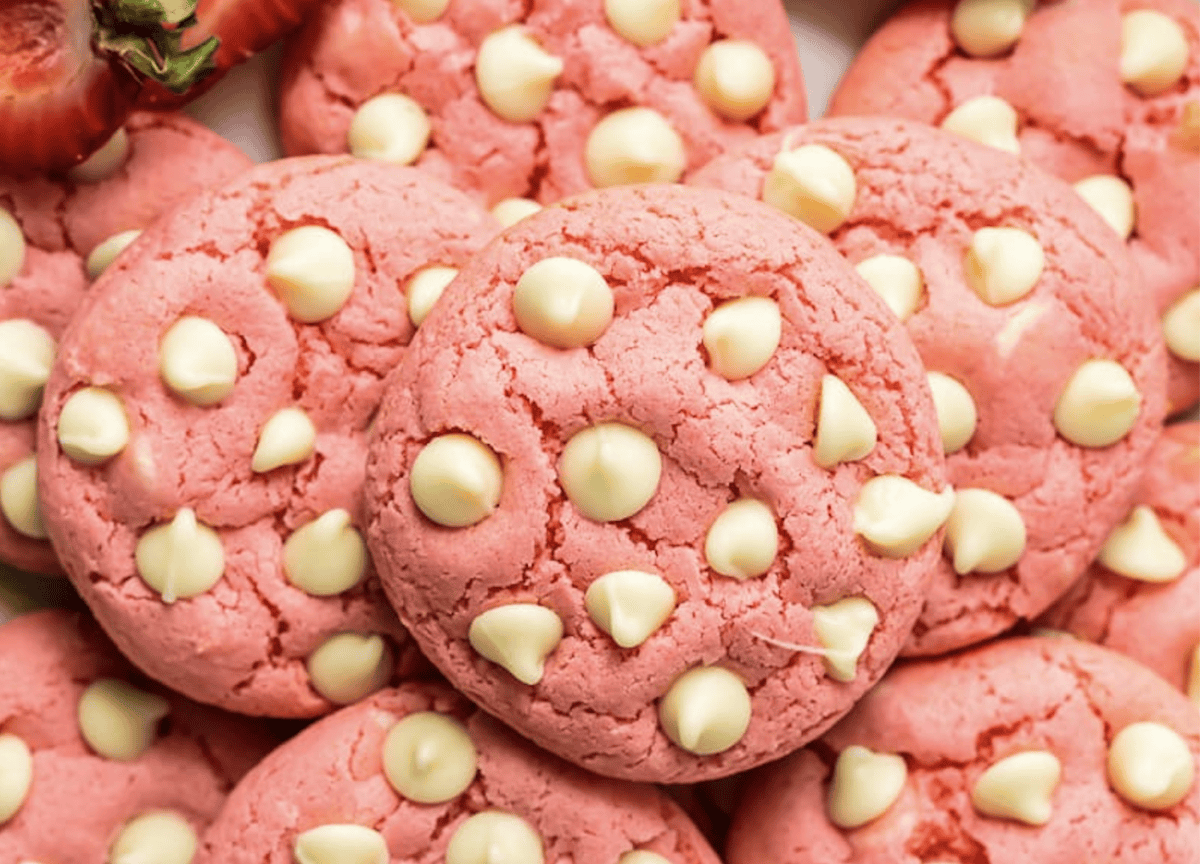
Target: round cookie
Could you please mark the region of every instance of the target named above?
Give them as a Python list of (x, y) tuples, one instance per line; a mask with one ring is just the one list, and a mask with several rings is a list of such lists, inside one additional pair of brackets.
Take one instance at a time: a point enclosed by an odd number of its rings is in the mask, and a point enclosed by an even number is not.
[(409, 685), (380, 693), (317, 722), (271, 754), (241, 782), (206, 836), (196, 864), (288, 864), (294, 861), (392, 861), (457, 864), (494, 861), (608, 864), (719, 864), (717, 856), (682, 810), (654, 787), (598, 778), (535, 748), (444, 685)]
[(359, 532), (366, 432), (390, 373), (446, 276), (497, 230), (490, 217), (466, 196), (410, 169), (337, 157), (308, 157), (257, 166), (231, 183), (201, 196), (142, 236), (137, 254), (99, 284), (64, 336), (45, 394), (39, 448), (43, 517), (67, 573), (118, 646), (148, 674), (196, 699), (251, 714), (301, 717), (322, 714), (384, 685), (391, 673), (409, 674), (419, 659), (380, 591)]
[(282, 70), (281, 125), (284, 150), (290, 154), (352, 152), (364, 157), (411, 163), (479, 196), (489, 207), (511, 197), (547, 203), (590, 188), (621, 183), (674, 180), (738, 142), (807, 118), (799, 61), (783, 5), (777, 0), (537, 0), (531, 3), (406, 0), (339, 0), (324, 4), (288, 45)]
[(1186, 698), (1140, 664), (1100, 647), (1071, 639), (1010, 639), (948, 657), (899, 665), (819, 742), (754, 775), (735, 817), (726, 851), (728, 864), (835, 862), (839, 864), (966, 864), (983, 861), (1035, 864), (1053, 861), (1102, 861), (1114, 864), (1192, 864), (1200, 825), (1200, 716)]
[(1200, 208), (1200, 7), (1192, 0), (1079, 0), (1069, 3), (1031, 3), (1020, 0), (918, 0), (903, 7), (874, 35), (853, 63), (831, 101), (830, 114), (887, 114), (938, 124), (1020, 155), (1071, 183), (1101, 211), (1127, 241), (1145, 280), (1145, 290), (1160, 314), (1171, 351), (1170, 404), (1174, 412), (1194, 404), (1200, 390)]
[(681, 782), (726, 775), (790, 751), (834, 723), (889, 665), (919, 613), (949, 507), (935, 418), (918, 359), (898, 323), (824, 240), (758, 202), (714, 191), (659, 185), (601, 190), (561, 202), (513, 226), (485, 249), (450, 287), (437, 316), (419, 334), (380, 407), (368, 464), (369, 540), (388, 595), (428, 657), (468, 696), (542, 746), (597, 773), (631, 779)]
[[(9, 862), (27, 861), (102, 864), (118, 860), (190, 861), (180, 853), (197, 840), (216, 815), (235, 783), (279, 741), (261, 724), (189, 702), (157, 686), (147, 686), (89, 619), (79, 613), (45, 611), (22, 616), (0, 627), (0, 847), (0, 859)], [(118, 850), (131, 857), (115, 857)]]
[(1074, 587), (1042, 617), (1040, 623), (1104, 645), (1144, 663), (1185, 692), (1200, 706), (1200, 423), (1168, 425), (1149, 458), (1134, 505), (1125, 521), (1111, 534), (1097, 561)]
[(970, 141), (909, 121), (878, 118), (833, 118), (765, 137), (749, 148), (717, 158), (689, 181), (765, 199), (821, 227), (905, 323), (931, 376), (956, 504), (947, 528), (946, 553), (905, 654), (935, 654), (980, 641), (1040, 614), (1078, 579), (1126, 510), (1163, 419), (1165, 364), (1157, 322), (1139, 298), (1138, 276), (1121, 242), (1068, 186), (1036, 168)]
[[(0, 177), (0, 560), (26, 570), (50, 574), (60, 573), (58, 561), (46, 538), (38, 513), (33, 457), (35, 416), (42, 386), (48, 376), (58, 338), (81, 302), (89, 280), (135, 231), (145, 227), (158, 215), (207, 187), (226, 181), (251, 166), (249, 159), (230, 143), (183, 115), (135, 113), (109, 146), (64, 178), (40, 177), (19, 179)], [(117, 238), (93, 256), (92, 252), (109, 238)]]

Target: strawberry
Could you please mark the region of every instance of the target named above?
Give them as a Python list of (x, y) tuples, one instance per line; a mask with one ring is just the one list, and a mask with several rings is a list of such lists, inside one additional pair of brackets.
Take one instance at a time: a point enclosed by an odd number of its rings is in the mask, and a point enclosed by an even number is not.
[(138, 96), (138, 107), (164, 110), (178, 108), (211, 86), (227, 71), (265, 48), (297, 26), (319, 5), (320, 0), (199, 0), (196, 11), (196, 25), (184, 36), (184, 45), (194, 45), (209, 37), (215, 37), (221, 42), (214, 57), (215, 71), (197, 87), (184, 94), (174, 93), (149, 81)]
[(15, 174), (61, 171), (79, 162), (104, 143), (124, 121), (144, 80), (155, 80), (174, 90), (183, 90), (210, 71), (217, 41), (213, 38), (186, 49), (181, 44), (186, 27), (192, 23), (192, 0), (0, 0), (0, 172)]

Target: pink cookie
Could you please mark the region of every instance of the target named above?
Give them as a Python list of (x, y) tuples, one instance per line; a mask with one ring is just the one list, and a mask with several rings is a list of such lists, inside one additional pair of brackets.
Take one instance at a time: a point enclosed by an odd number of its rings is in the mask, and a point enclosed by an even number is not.
[(801, 69), (783, 5), (777, 0), (605, 0), (537, 0), (521, 4), (502, 0), (341, 0), (326, 3), (292, 41), (284, 59), (281, 120), (284, 149), (290, 154), (355, 152), (359, 156), (411, 163), (477, 195), (489, 205), (515, 196), (547, 203), (589, 188), (632, 182), (671, 181), (737, 143), (806, 118)]
[[(1156, 320), (1139, 300), (1139, 282), (1121, 242), (1064, 183), (1004, 154), (914, 122), (879, 118), (835, 118), (765, 137), (748, 149), (721, 157), (695, 175), (692, 182), (766, 198), (797, 215), (817, 222), (904, 321), (931, 375), (956, 502), (947, 530), (946, 553), (906, 654), (935, 654), (980, 641), (1039, 614), (1076, 581), (1125, 512), (1163, 418), (1165, 363)], [(834, 188), (819, 185), (824, 171)]]
[(389, 861), (420, 864), (496, 861), (595, 864), (720, 864), (716, 855), (682, 810), (654, 787), (598, 778), (540, 751), (473, 706), (449, 687), (404, 685), (324, 718), (275, 751), (243, 780), (208, 833), (196, 864), (290, 864), (294, 861)]
[(940, 124), (1020, 155), (1072, 183), (1088, 180), (1081, 190), (1125, 238), (1144, 278), (1145, 288), (1163, 318), (1171, 354), (1170, 402), (1173, 411), (1192, 405), (1200, 392), (1200, 176), (1200, 7), (1192, 0), (1082, 0), (1038, 4), (1031, 13), (1023, 0), (998, 0), (1005, 10), (988, 17), (986, 0), (919, 0), (902, 8), (867, 44), (844, 78), (831, 103), (830, 114), (889, 114)]
[(728, 864), (933, 864), (1101, 862), (1108, 864), (1195, 864), (1200, 833), (1200, 716), (1187, 699), (1141, 665), (1106, 649), (1073, 640), (1028, 638), (1002, 641), (960, 655), (900, 665), (820, 742), (753, 776), (735, 818), (726, 852)]
[(1041, 623), (1099, 643), (1137, 659), (1200, 702), (1200, 423), (1169, 425), (1149, 459), (1132, 512), (1107, 542), (1099, 558), (1077, 585), (1043, 616)]
[[(0, 627), (0, 776), (5, 780), (0, 795), (0, 860), (104, 864), (118, 860), (156, 861), (189, 859), (153, 857), (179, 848), (173, 843), (195, 841), (216, 815), (233, 786), (279, 740), (262, 725), (195, 704), (155, 686), (147, 687), (90, 620), (77, 613), (46, 611), (23, 616)], [(136, 836), (154, 823), (166, 823), (166, 833), (155, 846)], [(119, 850), (131, 855), (127, 860), (113, 854)]]
[[(88, 255), (108, 238), (145, 227), (158, 215), (200, 191), (237, 175), (252, 164), (236, 147), (185, 116), (136, 113), (104, 152), (76, 170), (71, 178), (0, 179), (0, 506), (0, 560), (34, 572), (58, 573), (60, 568), (37, 514), (35, 471), (33, 467), (34, 415), (57, 340), (81, 301), (89, 280)], [(94, 270), (109, 256), (103, 249), (90, 262)]]
[(359, 697), (412, 670), (417, 654), (381, 595), (359, 532), (366, 429), (381, 397), (384, 377), (399, 361), (419, 319), (449, 275), (496, 231), (493, 220), (467, 197), (411, 169), (335, 157), (310, 157), (256, 167), (234, 182), (200, 197), (141, 237), (136, 255), (105, 275), (63, 338), (45, 396), (39, 450), (43, 516), (67, 573), (115, 641), (146, 673), (201, 701), (252, 714), (311, 717)]
[(951, 499), (944, 486), (936, 422), (918, 358), (895, 319), (824, 240), (758, 202), (715, 191), (660, 185), (605, 190), (561, 202), (509, 229), (464, 270), (394, 376), (377, 420), (368, 468), (369, 538), (385, 588), (423, 650), (462, 691), (540, 745), (595, 772), (630, 779), (683, 782), (728, 774), (784, 754), (828, 728), (881, 675), (903, 643), (922, 604)]

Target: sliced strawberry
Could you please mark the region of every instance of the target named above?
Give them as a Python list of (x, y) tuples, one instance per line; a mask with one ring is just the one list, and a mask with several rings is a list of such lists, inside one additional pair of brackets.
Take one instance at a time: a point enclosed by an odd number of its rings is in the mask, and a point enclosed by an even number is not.
[(180, 44), (194, 0), (0, 0), (0, 172), (11, 174), (61, 171), (81, 161), (105, 142), (125, 120), (145, 77), (165, 82), (173, 88), (184, 89), (208, 71), (216, 45), (214, 39), (183, 51)]
[(184, 94), (175, 93), (148, 81), (138, 96), (138, 107), (165, 110), (178, 108), (209, 88), (227, 71), (267, 47), (304, 21), (309, 13), (320, 4), (320, 0), (199, 0), (196, 13), (197, 24), (184, 36), (183, 47), (199, 44), (205, 39), (215, 37), (221, 41), (214, 58), (215, 72)]

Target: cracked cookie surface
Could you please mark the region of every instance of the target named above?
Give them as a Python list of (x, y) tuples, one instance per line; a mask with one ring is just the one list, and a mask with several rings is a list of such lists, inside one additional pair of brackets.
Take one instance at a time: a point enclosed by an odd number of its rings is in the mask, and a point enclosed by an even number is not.
[(1078, 583), (1039, 620), (1042, 625), (1063, 630), (1108, 647), (1141, 661), (1200, 703), (1200, 423), (1169, 425), (1150, 455), (1134, 503), (1140, 512), (1132, 512), (1119, 529), (1124, 536), (1111, 543)]
[[(879, 118), (832, 118), (765, 137), (744, 151), (720, 157), (688, 180), (692, 183), (731, 190), (755, 198), (765, 194), (765, 181), (785, 168), (786, 154), (821, 146), (843, 160), (857, 185), (844, 221), (829, 234), (835, 245), (901, 313), (928, 370), (959, 395), (940, 408), (949, 479), (959, 493), (969, 488), (960, 517), (951, 516), (951, 537), (906, 654), (935, 654), (980, 641), (1041, 613), (1079, 577), (1126, 510), (1163, 419), (1165, 365), (1156, 320), (1139, 300), (1137, 275), (1121, 242), (1069, 188), (1036, 168), (982, 146), (910, 121)], [(1071, 383), (1088, 369), (1108, 369), (1105, 381), (1123, 380), (1098, 401), (1129, 399), (1130, 413), (1104, 442), (1079, 439), (1079, 430), (1061, 420)], [(882, 278), (866, 269), (886, 255), (912, 277), (908, 283), (885, 270)], [(1037, 265), (1025, 279), (1013, 262), (1031, 260)], [(992, 288), (1013, 286), (1026, 293), (996, 296)], [(909, 293), (897, 301), (897, 285), (908, 285)], [(1000, 543), (1011, 528), (1016, 540)]]
[(404, 294), (411, 277), (434, 266), (461, 265), (497, 228), (486, 213), (462, 194), (410, 169), (332, 157), (308, 157), (257, 167), (234, 182), (200, 197), (142, 237), (141, 254), (105, 275), (66, 334), (46, 394), (40, 434), (44, 517), (68, 574), (115, 641), (148, 674), (201, 701), (267, 716), (314, 716), (381, 686), (389, 675), (413, 672), (417, 652), (385, 602), (359, 535), (366, 431), (389, 373), (415, 331)]
[[(197, 704), (143, 681), (88, 618), (78, 613), (46, 611), (21, 616), (0, 627), (0, 722), (6, 785), (3, 797), (5, 819), (0, 835), (0, 856), (7, 861), (69, 861), (81, 864), (105, 864), (114, 840), (130, 820), (151, 811), (169, 811), (181, 817), (198, 834), (208, 827), (236, 782), (279, 741), (262, 724)], [(84, 695), (99, 682), (115, 680), (137, 687), (147, 702), (157, 701), (141, 751), (112, 758), (97, 751), (116, 739), (90, 739), (80, 723)], [(20, 739), (31, 754), (31, 783), (12, 814), (12, 738)]]
[[(18, 180), (0, 176), (0, 209), (12, 217), (23, 238), (24, 262), (8, 281), (0, 277), (0, 322), (19, 320), (33, 324), (43, 332), (31, 340), (26, 324), (19, 331), (7, 331), (3, 338), (9, 343), (0, 362), (0, 391), (13, 386), (28, 388), (48, 372), (54, 344), (82, 301), (90, 280), (85, 262), (96, 247), (113, 236), (147, 227), (155, 217), (202, 190), (224, 182), (250, 167), (250, 160), (233, 145), (185, 116), (138, 113), (131, 115), (121, 134), (127, 142), (123, 158), (111, 158), (107, 171), (98, 171), (89, 179), (44, 177)], [(22, 521), (19, 529), (6, 513), (0, 517), (0, 559), (20, 568), (43, 573), (60, 573), (59, 563), (37, 522)], [(36, 401), (23, 419), (8, 411), (0, 422), (0, 476), (33, 456)], [(36, 506), (30, 497), (33, 486), (27, 480), (25, 488), (9, 497), (12, 506), (28, 511)]]
[[(386, 0), (342, 0), (326, 3), (290, 43), (284, 61), (281, 107), (282, 141), (288, 154), (349, 152), (351, 128), (362, 105), (384, 94), (402, 94), (403, 111), (377, 113), (362, 126), (375, 146), (396, 138), (410, 142), (387, 158), (413, 159), (420, 168), (479, 195), (489, 206), (514, 196), (546, 203), (600, 185), (587, 167), (588, 140), (602, 119), (640, 106), (642, 113), (619, 115), (633, 125), (617, 124), (611, 143), (643, 172), (698, 166), (734, 143), (806, 118), (804, 87), (786, 13), (779, 0), (749, 3), (726, 0), (646, 3), (491, 0), (466, 3), (409, 3)], [(702, 96), (693, 82), (702, 57), (713, 43), (738, 43), (730, 72), (719, 72), (740, 92), (732, 100), (751, 112), (749, 117), (723, 115)], [(635, 41), (618, 33), (604, 11), (606, 7), (626, 7), (628, 17), (644, 5), (644, 21), (633, 23)], [(501, 63), (490, 65), (481, 50), (497, 33), (521, 34), (501, 44)], [(771, 81), (740, 94), (742, 82), (769, 69)], [(489, 77), (497, 92), (515, 91), (518, 96), (489, 98)], [(660, 179), (645, 174), (625, 182)], [(525, 111), (513, 111), (514, 98)]]
[[(1200, 821), (1200, 787), (1193, 774), (1200, 761), (1200, 718), (1185, 697), (1140, 664), (1100, 647), (1067, 639), (1024, 638), (1003, 641), (945, 658), (908, 662), (898, 666), (818, 743), (753, 776), (735, 819), (726, 853), (731, 864), (829, 862), (986, 864), (1094, 860), (1125, 864), (1190, 864), (1196, 860), (1195, 839)], [(1173, 731), (1185, 746), (1183, 762), (1173, 767), (1193, 777), (1183, 797), (1172, 806), (1155, 810), (1131, 805), (1115, 791), (1105, 768), (1118, 733), (1135, 723), (1154, 723)], [(903, 760), (903, 780), (860, 828), (839, 829), (826, 813), (831, 769), (854, 746)], [(1015, 783), (1009, 787), (1015, 801), (1048, 794), (1036, 825), (983, 814), (972, 800), (985, 771), (1014, 755), (1046, 753), (1059, 763), (1059, 777), (1038, 787)], [(873, 766), (845, 784), (848, 792), (870, 793)]]
[[(386, 589), (422, 648), (457, 687), (541, 745), (599, 774), (673, 782), (724, 775), (776, 757), (827, 729), (892, 661), (922, 605), (946, 512), (942, 461), (933, 411), (917, 356), (899, 324), (829, 245), (765, 205), (715, 191), (660, 185), (592, 192), (547, 208), (503, 233), (454, 282), (391, 383), (375, 427), (368, 466), (369, 540)], [(440, 448), (472, 454), (471, 472), (443, 474), (465, 504), (460, 512), (422, 493)], [(588, 300), (565, 301), (569, 326), (555, 331), (564, 315), (538, 305), (543, 267), (561, 267)], [(579, 338), (586, 318), (590, 341), (563, 349), (545, 343), (546, 333)], [(597, 332), (592, 303), (607, 290), (611, 317)], [(896, 536), (876, 535), (871, 527), (892, 518)], [(872, 435), (840, 437), (835, 420)], [(753, 300), (745, 320), (721, 319)], [(870, 549), (862, 531), (892, 549)], [(450, 528), (447, 514), (469, 516)]]
[[(1200, 221), (1194, 217), (1200, 202), (1200, 9), (1190, 0), (1086, 0), (1037, 4), (1026, 16), (1012, 47), (985, 58), (969, 56), (955, 41), (950, 24), (957, 5), (953, 0), (918, 0), (903, 7), (873, 36), (847, 72), (831, 102), (830, 115), (887, 114), (939, 125), (960, 106), (985, 94), (1004, 100), (1016, 114), (1002, 121), (1009, 149), (1073, 184), (1098, 175), (1118, 179), (1132, 192), (1128, 246), (1145, 279), (1145, 290), (1161, 315), (1184, 303), (1192, 345), (1171, 354), (1170, 404), (1177, 411), (1194, 404), (1200, 390), (1194, 332), (1200, 319)], [(1151, 53), (1181, 39), (1183, 56), (1161, 82), (1166, 88), (1147, 94), (1136, 89), (1137, 60), (1153, 69), (1165, 58)], [(1123, 44), (1123, 16), (1150, 11), (1175, 21), (1176, 35), (1154, 31), (1140, 47), (1131, 37)]]
[[(324, 825), (356, 825), (372, 831), (382, 859), (427, 864), (484, 858), (456, 858), (447, 853), (455, 838), (468, 834), (471, 817), (496, 812), (523, 821), (543, 857), (528, 855), (528, 847), (507, 845), (531, 837), (526, 831), (492, 835), (495, 859), (615, 864), (635, 849), (647, 854), (645, 864), (717, 864), (718, 858), (680, 808), (653, 786), (596, 778), (534, 747), (445, 686), (409, 684), (382, 692), (319, 721), (270, 755), (241, 782), (207, 835), (196, 864), (291, 864), (299, 836), (317, 837)], [(430, 777), (460, 757), (467, 767), (432, 796), (443, 800), (420, 803), (407, 796), (416, 792), (402, 781), (414, 779), (404, 759), (395, 759), (397, 731), (417, 714), (423, 722), (412, 741), (431, 755), (425, 769)]]

